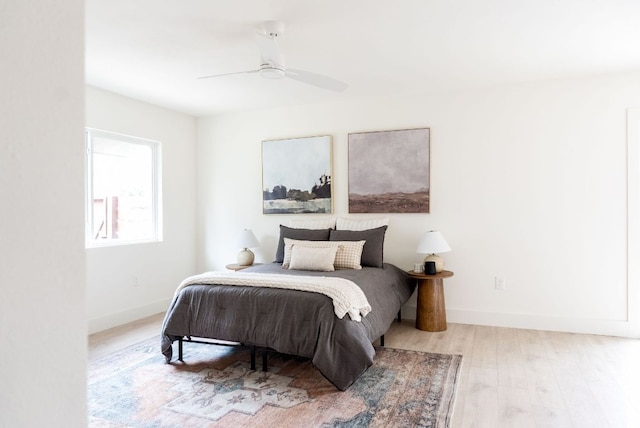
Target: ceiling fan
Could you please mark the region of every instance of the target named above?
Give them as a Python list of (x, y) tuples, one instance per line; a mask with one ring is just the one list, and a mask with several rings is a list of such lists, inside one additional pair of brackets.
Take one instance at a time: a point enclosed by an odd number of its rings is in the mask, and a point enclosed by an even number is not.
[(258, 73), (261, 77), (269, 79), (274, 79), (289, 78), (307, 84), (332, 91), (341, 92), (347, 88), (347, 84), (324, 75), (302, 70), (288, 68), (285, 66), (284, 57), (278, 46), (277, 39), (284, 31), (284, 23), (277, 21), (267, 21), (263, 23), (263, 31), (256, 33), (256, 38), (261, 54), (259, 69), (228, 73), (203, 76), (197, 79), (215, 78), (233, 75)]

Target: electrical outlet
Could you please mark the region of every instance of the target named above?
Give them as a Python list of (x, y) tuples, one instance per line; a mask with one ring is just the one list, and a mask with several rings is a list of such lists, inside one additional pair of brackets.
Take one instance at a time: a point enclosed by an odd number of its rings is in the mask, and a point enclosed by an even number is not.
[(500, 276), (496, 276), (495, 279), (495, 289), (498, 290), (506, 290), (506, 283), (504, 277)]
[(137, 275), (133, 275), (132, 278), (132, 286), (134, 287), (138, 287), (140, 285), (140, 281), (138, 276)]

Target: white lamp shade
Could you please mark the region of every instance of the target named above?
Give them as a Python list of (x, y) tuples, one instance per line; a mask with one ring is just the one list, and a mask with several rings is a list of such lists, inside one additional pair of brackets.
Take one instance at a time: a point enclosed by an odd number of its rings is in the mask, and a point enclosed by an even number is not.
[(417, 253), (424, 254), (431, 254), (442, 253), (451, 251), (451, 249), (439, 231), (429, 231), (424, 234), (417, 248)]
[(244, 249), (249, 248), (259, 247), (259, 243), (253, 232), (249, 229), (243, 229), (238, 235), (236, 241), (237, 246)]

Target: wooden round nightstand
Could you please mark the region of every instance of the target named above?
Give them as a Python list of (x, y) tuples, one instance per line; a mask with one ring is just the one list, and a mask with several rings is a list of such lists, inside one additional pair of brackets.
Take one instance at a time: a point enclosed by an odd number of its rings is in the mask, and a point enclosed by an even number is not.
[(447, 329), (445, 303), (444, 294), (443, 279), (453, 276), (453, 272), (444, 270), (441, 272), (431, 275), (421, 273), (417, 273), (412, 270), (407, 272), (411, 277), (416, 279), (418, 284), (417, 310), (416, 317), (416, 328), (422, 330), (432, 332), (444, 331)]
[(255, 263), (251, 265), (249, 265), (229, 264), (224, 267), (229, 270), (237, 271), (248, 268), (254, 266), (260, 265), (262, 263)]

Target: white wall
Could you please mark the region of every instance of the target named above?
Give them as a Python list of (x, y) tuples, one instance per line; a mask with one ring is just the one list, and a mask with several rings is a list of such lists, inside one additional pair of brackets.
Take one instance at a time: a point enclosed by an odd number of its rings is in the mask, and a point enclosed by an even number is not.
[(2, 60), (0, 87), (0, 284), (2, 291), (0, 302), (0, 427), (86, 427), (86, 334), (83, 231), (83, 32), (84, 10), (82, 1), (38, 2), (26, 0), (2, 6), (0, 30), (0, 56)]
[[(160, 141), (162, 153), (163, 229), (163, 242), (87, 249), (87, 309), (90, 333), (118, 325), (166, 310), (175, 289), (181, 280), (195, 272), (195, 155), (196, 121), (193, 117), (134, 100), (92, 87), (87, 87), (86, 125), (95, 128)], [(135, 284), (133, 277), (139, 278), (139, 285)]]
[[(334, 216), (348, 216), (347, 195), (347, 133), (353, 132), (431, 127), (431, 214), (393, 214), (385, 245), (385, 260), (407, 269), (420, 257), (414, 253), (421, 232), (439, 228), (454, 250), (443, 255), (448, 268), (456, 274), (445, 282), (448, 320), (455, 322), (620, 335), (630, 334), (627, 320), (626, 207), (626, 108), (640, 105), (640, 74), (628, 74), (594, 78), (520, 84), (482, 90), (387, 98), (239, 113), (200, 119), (198, 142), (199, 223), (198, 270), (219, 269), (234, 261), (237, 250), (231, 242), (238, 229), (252, 228), (263, 245), (256, 252), (258, 261), (272, 262), (280, 223), (286, 223), (290, 216), (263, 216), (261, 208), (261, 140), (332, 134), (334, 149)], [(506, 279), (506, 291), (495, 291), (494, 279), (498, 274)]]

